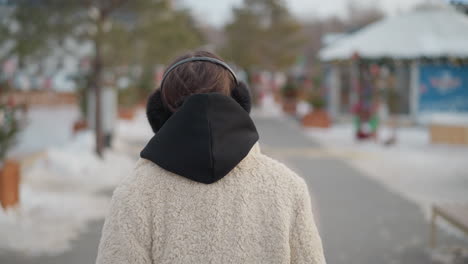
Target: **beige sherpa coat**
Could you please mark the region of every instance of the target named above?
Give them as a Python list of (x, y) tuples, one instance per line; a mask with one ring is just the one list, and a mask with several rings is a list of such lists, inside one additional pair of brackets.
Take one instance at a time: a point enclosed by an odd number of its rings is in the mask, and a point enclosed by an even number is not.
[(103, 264), (196, 263), (270, 263), (299, 263), (320, 264), (325, 263), (321, 240), (312, 215), (310, 199), (305, 181), (280, 163), (262, 154), (257, 143), (244, 160), (222, 179), (212, 184), (198, 183), (164, 170), (148, 160), (140, 159), (137, 163), (134, 174), (124, 180), (114, 193), (111, 208), (103, 229), (97, 260), (97, 264)]

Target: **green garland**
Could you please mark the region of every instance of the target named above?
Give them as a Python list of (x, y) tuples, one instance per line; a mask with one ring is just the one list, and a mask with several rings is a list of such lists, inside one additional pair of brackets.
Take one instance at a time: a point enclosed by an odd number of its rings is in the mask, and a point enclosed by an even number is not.
[(19, 115), (19, 107), (12, 104), (6, 103), (0, 101), (0, 163), (3, 163), (6, 158), (8, 151), (16, 144), (17, 136), (21, 128), (18, 113)]

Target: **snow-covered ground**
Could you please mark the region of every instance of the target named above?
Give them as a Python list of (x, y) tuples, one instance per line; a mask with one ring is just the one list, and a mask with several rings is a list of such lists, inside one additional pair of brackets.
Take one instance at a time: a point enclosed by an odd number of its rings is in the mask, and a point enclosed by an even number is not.
[(101, 160), (94, 152), (94, 133), (87, 131), (76, 135), (76, 137), (68, 143), (62, 146), (49, 148), (41, 156), (31, 167), (26, 169), (23, 174), (22, 183), (36, 189), (55, 191), (74, 192), (85, 192), (94, 193), (101, 190), (112, 189), (119, 183), (120, 179), (132, 169), (134, 164), (134, 159), (125, 153), (117, 152), (113, 150), (107, 150)]
[(106, 151), (102, 160), (94, 154), (94, 136), (92, 132), (88, 131), (72, 136), (70, 130), (72, 123), (76, 117), (74, 110), (64, 109), (55, 114), (56, 109), (34, 109), (28, 114), (32, 117), (31, 124), (22, 134), (20, 138), (20, 146), (16, 151), (22, 155), (40, 150), (40, 154), (34, 158), (32, 163), (22, 167), (19, 207), (6, 210), (0, 209), (0, 250), (12, 250), (32, 255), (51, 254), (59, 254), (70, 247), (70, 242), (82, 232), (90, 221), (105, 218), (110, 200), (109, 193), (120, 181), (124, 177), (130, 174), (136, 159), (122, 150), (111, 149)]
[[(427, 216), (431, 205), (435, 203), (468, 203), (468, 146), (435, 145), (430, 143), (429, 131), (424, 127), (402, 127), (397, 130), (397, 143), (389, 146), (374, 141), (366, 142), (359, 142), (354, 139), (354, 132), (352, 124), (338, 124), (328, 129), (307, 129), (305, 133), (324, 146), (329, 153), (345, 157), (345, 160), (368, 176), (382, 183), (394, 191), (421, 206)], [(387, 134), (384, 129), (382, 134)]]
[(135, 114), (135, 118), (132, 120), (119, 120), (116, 130), (116, 137), (119, 142), (123, 141), (132, 142), (147, 142), (154, 134), (147, 120), (145, 111), (143, 108), (139, 108)]
[(266, 94), (262, 99), (260, 103), (260, 106), (252, 109), (251, 114), (253, 117), (270, 118), (276, 118), (285, 116), (284, 112), (282, 111), (281, 106), (276, 103), (272, 94)]
[(46, 254), (51, 255), (59, 254), (70, 248), (70, 242), (78, 237), (81, 232), (84, 231), (89, 221), (94, 220), (101, 219), (105, 216), (110, 201), (108, 197), (101, 195), (90, 195), (86, 193), (74, 192), (64, 192), (35, 189), (24, 183), (21, 187), (21, 202), (19, 207), (5, 211), (0, 208), (0, 251), (11, 250), (33, 256)]

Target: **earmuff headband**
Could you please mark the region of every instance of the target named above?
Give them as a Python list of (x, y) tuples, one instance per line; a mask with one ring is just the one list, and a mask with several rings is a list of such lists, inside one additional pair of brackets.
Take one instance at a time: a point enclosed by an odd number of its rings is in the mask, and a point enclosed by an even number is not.
[(165, 74), (163, 76), (161, 83), (161, 88), (163, 84), (169, 73), (179, 66), (186, 63), (190, 62), (199, 61), (203, 61), (213, 63), (223, 67), (224, 68), (230, 72), (234, 79), (237, 85), (238, 84), (239, 84), (237, 77), (234, 71), (229, 67), (227, 63), (224, 62), (214, 58), (208, 57), (193, 57), (185, 59), (184, 59), (176, 63), (166, 70)]
[(209, 57), (194, 57), (182, 60), (176, 63), (167, 69), (162, 79), (160, 88), (153, 92), (149, 98), (147, 104), (147, 114), (148, 120), (154, 132), (157, 133), (167, 120), (172, 116), (172, 112), (167, 109), (164, 105), (164, 99), (161, 90), (163, 87), (163, 83), (170, 72), (180, 65), (188, 62), (197, 61), (203, 61), (213, 63), (219, 65), (229, 71), (233, 77), (236, 83), (236, 87), (233, 88), (231, 92), (231, 97), (235, 99), (246, 112), (250, 113), (251, 107), (251, 98), (249, 90), (244, 82), (238, 80), (234, 72), (225, 62)]

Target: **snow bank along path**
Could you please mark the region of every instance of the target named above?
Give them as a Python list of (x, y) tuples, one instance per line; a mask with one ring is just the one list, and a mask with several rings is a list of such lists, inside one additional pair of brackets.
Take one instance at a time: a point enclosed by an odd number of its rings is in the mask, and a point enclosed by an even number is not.
[[(58, 118), (47, 110), (42, 109), (38, 112), (30, 114), (39, 120), (32, 121), (33, 125), (27, 129), (35, 130), (39, 127), (45, 128), (39, 124), (41, 120), (48, 124), (55, 123), (47, 130), (51, 133), (48, 137), (59, 137), (55, 139), (44, 139), (47, 148), (34, 163), (27, 168), (23, 168), (20, 190), (20, 197), (21, 201), (18, 207), (6, 211), (0, 208), (0, 250), (12, 250), (31, 255), (52, 254), (59, 254), (70, 248), (70, 241), (77, 238), (86, 227), (89, 221), (101, 219), (105, 217), (110, 200), (109, 194), (104, 194), (102, 190), (111, 190), (117, 186), (121, 179), (131, 173), (136, 158), (120, 151), (112, 150), (106, 151), (102, 160), (94, 154), (94, 136), (92, 132), (84, 132), (73, 137), (69, 133), (64, 127), (72, 127), (67, 118), (73, 119), (73, 114), (60, 113)], [(27, 141), (20, 144), (20, 150), (27, 152), (38, 145), (34, 141), (41, 141), (46, 134), (26, 130), (20, 139)], [(28, 146), (28, 141), (35, 144)], [(50, 119), (56, 119), (54, 123)]]

